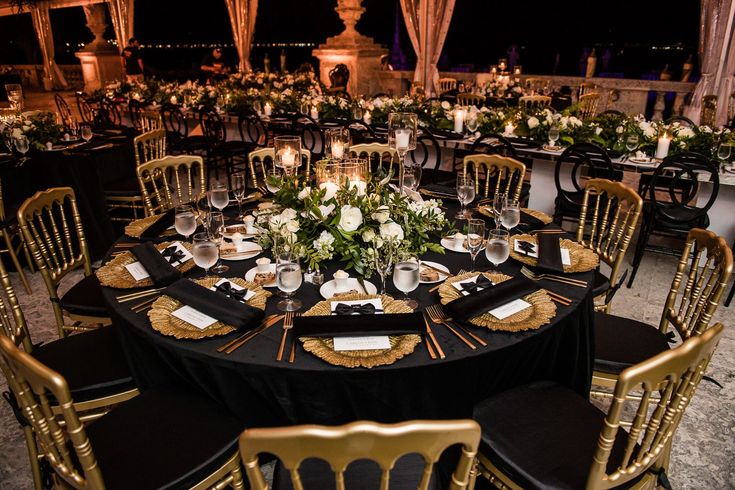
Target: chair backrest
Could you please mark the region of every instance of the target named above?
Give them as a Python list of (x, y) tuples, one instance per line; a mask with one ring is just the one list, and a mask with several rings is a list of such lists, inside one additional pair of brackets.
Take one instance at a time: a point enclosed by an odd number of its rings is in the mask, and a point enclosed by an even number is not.
[[(557, 198), (578, 206), (579, 200), (573, 199), (574, 195), (579, 195), (583, 193), (586, 180), (600, 178), (615, 180), (614, 168), (606, 150), (592, 143), (577, 143), (567, 148), (560, 156), (556, 163), (554, 176), (557, 193)], [(571, 184), (572, 188), (568, 186), (563, 184)]]
[(442, 149), (437, 140), (429, 130), (422, 130), (417, 137), (415, 149), (407, 153), (406, 157), (406, 161), (410, 162), (416, 165), (420, 165), (423, 169), (432, 170), (436, 170), (440, 168), (442, 161)]
[(215, 151), (221, 148), (226, 141), (226, 127), (220, 116), (213, 109), (204, 108), (200, 113), (200, 125), (204, 136), (208, 151)]
[(578, 114), (581, 120), (585, 120), (589, 119), (595, 116), (597, 109), (600, 97), (598, 93), (590, 92), (583, 95), (579, 98)]
[(160, 112), (147, 109), (144, 103), (143, 103), (132, 98), (129, 103), (129, 118), (134, 128), (142, 132), (146, 132), (162, 128), (163, 126), (162, 117)]
[[(387, 172), (387, 175), (392, 175), (394, 162), (398, 166), (398, 155), (396, 151), (390, 148), (388, 144), (376, 143), (363, 143), (361, 144), (355, 144), (350, 147), (350, 154), (359, 158), (367, 158), (371, 172), (376, 175), (379, 171)], [(387, 169), (384, 167), (387, 162)]]
[(480, 94), (472, 93), (465, 93), (467, 92), (457, 94), (457, 103), (464, 106), (471, 106), (482, 107), (485, 102), (485, 96)]
[[(257, 188), (265, 185), (268, 162), (271, 166), (274, 164), (275, 152), (274, 148), (263, 148), (253, 151), (248, 154), (248, 160), (253, 187)], [(310, 151), (302, 148), (301, 151), (302, 166), (304, 167), (304, 176), (311, 176), (311, 155)], [(259, 178), (262, 183), (259, 182)]]
[(249, 144), (253, 145), (253, 147), (266, 147), (268, 144), (268, 132), (266, 126), (257, 114), (249, 114), (243, 113), (238, 116), (238, 127), (242, 141)]
[(326, 461), (334, 472), (336, 488), (341, 490), (345, 489), (344, 472), (351, 463), (362, 458), (374, 461), (379, 465), (381, 473), (381, 490), (388, 490), (390, 481), (390, 471), (401, 456), (414, 453), (420, 455), (425, 463), (421, 480), (417, 488), (423, 490), (428, 488), (434, 465), (447, 447), (461, 443), (462, 449), (449, 489), (456, 490), (468, 488), (471, 467), (479, 445), (480, 429), (478, 424), (471, 420), (448, 420), (444, 421), (412, 421), (391, 425), (360, 421), (337, 427), (309, 425), (278, 428), (246, 429), (240, 437), (240, 452), (252, 490), (267, 490), (268, 486), (258, 465), (258, 455), (263, 452), (275, 455), (290, 473), (295, 490), (303, 490), (298, 470), (305, 459), (314, 457)]
[[(664, 468), (667, 449), (715, 350), (723, 331), (723, 325), (717, 324), (701, 335), (687, 340), (676, 348), (661, 353), (641, 363), (624, 370), (618, 377), (611, 405), (607, 412), (594, 453), (586, 486), (587, 490), (600, 490), (614, 487), (618, 488), (626, 482), (633, 480), (650, 469)], [(629, 431), (623, 438), (623, 443), (615, 442), (622, 423), (631, 422)], [(630, 417), (625, 414), (636, 414)]]
[(604, 179), (591, 179), (586, 182), (577, 232), (577, 242), (597, 253), (601, 260), (611, 267), (609, 279), (611, 285), (616, 284), (622, 263), (626, 252), (637, 225), (643, 205), (643, 200), (633, 189), (622, 183)]
[(104, 128), (119, 128), (122, 124), (122, 117), (117, 103), (104, 98), (102, 98), (99, 103), (99, 108), (97, 113), (96, 122)]
[(68, 384), (62, 376), (44, 365), (27, 353), (22, 351), (6, 335), (0, 334), (0, 368), (8, 381), (8, 385), (24, 417), (30, 425), (40, 452), (58, 477), (62, 479), (73, 488), (82, 488), (92, 490), (105, 488), (100, 468), (94, 455), (83, 425), (74, 407)]
[(351, 137), (351, 141), (356, 144), (376, 142), (377, 138), (375, 132), (371, 127), (360, 120), (351, 120), (344, 123), (343, 128), (348, 129)]
[(136, 166), (153, 159), (158, 159), (166, 156), (166, 131), (163, 129), (156, 129), (142, 134), (135, 137), (133, 141)]
[(518, 103), (519, 107), (526, 112), (536, 112), (541, 110), (551, 105), (552, 98), (550, 96), (538, 95), (530, 95), (526, 96), (519, 97)]
[(324, 132), (317, 123), (306, 123), (304, 124), (300, 124), (296, 129), (297, 134), (300, 134), (302, 148), (309, 150), (316, 159), (324, 154), (326, 147), (326, 142)]
[(441, 78), (438, 80), (439, 90), (440, 95), (444, 93), (449, 91), (456, 90), (457, 86), (457, 80), (453, 78)]
[(518, 156), (514, 147), (510, 141), (501, 135), (492, 133), (485, 134), (475, 140), (471, 147), (470, 152), (473, 153), (498, 154), (507, 157), (513, 158), (517, 160)]
[(77, 106), (82, 122), (86, 124), (92, 124), (96, 122), (96, 116), (97, 110), (92, 105), (85, 94), (81, 92), (76, 92), (76, 98)]
[(189, 132), (187, 120), (183, 113), (177, 106), (171, 104), (167, 104), (162, 107), (161, 113), (163, 126), (169, 139), (169, 145), (174, 146), (188, 137), (188, 132)]
[(492, 108), (508, 108), (508, 103), (504, 98), (500, 97), (488, 96), (485, 101), (485, 107)]
[(30, 353), (33, 348), (33, 344), (31, 340), (26, 321), (12, 283), (1, 258), (0, 259), (0, 286), (2, 286), (2, 293), (0, 293), (0, 325), (2, 329), (0, 333), (5, 335), (18, 347), (22, 346), (25, 351)]
[(202, 157), (190, 155), (179, 155), (177, 156), (169, 156), (149, 161), (138, 166), (137, 171), (138, 180), (145, 204), (147, 215), (160, 214), (170, 209), (179, 203), (188, 202), (196, 195), (202, 195), (206, 190), (206, 183), (207, 171)]
[(524, 164), (518, 160), (498, 155), (472, 154), (464, 157), (463, 162), (463, 175), (467, 174), (468, 166), (472, 166), (474, 170), (475, 186), (476, 194), (485, 197), (492, 196), (501, 191), (513, 199), (520, 199), (521, 190), (526, 168)]
[(582, 82), (579, 87), (578, 94), (577, 94), (579, 99), (580, 98), (584, 95), (588, 93), (593, 92), (597, 90), (597, 85), (591, 82)]
[(697, 125), (689, 118), (685, 116), (681, 115), (674, 115), (664, 122), (667, 125), (672, 125), (678, 123), (679, 126), (684, 127), (688, 127), (693, 128)]
[(69, 106), (65, 99), (58, 93), (54, 95), (54, 97), (56, 106), (58, 111), (61, 118), (62, 124), (67, 124), (68, 120), (74, 117)]
[(695, 228), (689, 231), (663, 310), (659, 327), (662, 332), (666, 333), (672, 324), (683, 339), (700, 334), (708, 328), (734, 268), (732, 252), (725, 239), (707, 230)]

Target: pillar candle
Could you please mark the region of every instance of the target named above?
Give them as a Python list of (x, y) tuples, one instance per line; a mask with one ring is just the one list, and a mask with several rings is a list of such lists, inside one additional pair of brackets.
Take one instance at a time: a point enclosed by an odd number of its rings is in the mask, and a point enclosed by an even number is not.
[(363, 117), (364, 122), (365, 124), (370, 125), (371, 123), (371, 116), (370, 111), (366, 111)]
[(272, 108), (270, 104), (271, 103), (266, 102), (266, 103), (264, 106), (264, 112), (265, 116), (270, 117), (272, 113)]
[(295, 151), (289, 148), (287, 148), (283, 151), (282, 156), (282, 165), (285, 167), (289, 167), (294, 166), (295, 162)]
[(319, 114), (317, 106), (312, 106), (310, 112), (310, 117), (315, 120), (318, 120), (319, 118)]
[(508, 123), (505, 127), (505, 135), (512, 135), (514, 131), (515, 128), (513, 124), (512, 123)]
[(407, 128), (399, 128), (401, 129), (396, 129), (395, 133), (396, 141), (396, 150), (400, 151), (404, 151), (408, 150), (411, 130)]
[(660, 159), (665, 158), (668, 154), (670, 143), (670, 139), (666, 134), (658, 139), (657, 147), (655, 154), (655, 158)]
[(332, 144), (332, 157), (339, 160), (343, 158), (345, 147), (344, 149), (344, 144), (340, 141), (334, 141)]
[(459, 108), (455, 110), (454, 119), (454, 132), (459, 133), (463, 133), (464, 127), (464, 117), (465, 111)]

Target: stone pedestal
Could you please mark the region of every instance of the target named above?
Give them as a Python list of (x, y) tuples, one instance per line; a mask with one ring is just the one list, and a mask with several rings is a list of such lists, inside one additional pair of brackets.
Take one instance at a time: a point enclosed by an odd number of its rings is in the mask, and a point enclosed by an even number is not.
[(320, 60), (320, 78), (326, 86), (330, 88), (329, 72), (338, 64), (343, 63), (348, 67), (350, 74), (348, 85), (348, 92), (352, 95), (369, 95), (378, 91), (378, 84), (374, 73), (380, 69), (380, 60), (382, 56), (388, 54), (388, 50), (377, 44), (370, 38), (362, 35), (356, 31), (355, 26), (365, 9), (361, 7), (362, 0), (338, 0), (338, 5), (335, 9), (345, 25), (344, 31), (338, 35), (330, 38), (311, 53)]
[(103, 36), (107, 26), (105, 18), (104, 4), (93, 4), (84, 6), (84, 10), (87, 20), (87, 26), (96, 38), (74, 55), (80, 59), (84, 84), (84, 91), (88, 93), (103, 87), (105, 83), (121, 79), (123, 74), (121, 60), (118, 49), (108, 43)]

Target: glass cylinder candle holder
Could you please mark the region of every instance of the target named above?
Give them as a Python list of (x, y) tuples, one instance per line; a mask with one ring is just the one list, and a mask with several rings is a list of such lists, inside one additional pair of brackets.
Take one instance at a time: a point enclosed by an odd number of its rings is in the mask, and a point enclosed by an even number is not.
[(340, 179), (340, 160), (332, 159), (324, 159), (317, 162), (315, 166), (316, 183), (317, 189), (326, 191), (322, 201), (326, 201), (334, 197), (341, 186)]
[(351, 136), (348, 128), (332, 128), (325, 131), (326, 149), (326, 153), (334, 159), (340, 160), (349, 156), (349, 152), (351, 143)]
[(388, 120), (388, 139), (389, 147), (397, 152), (399, 157), (399, 189), (403, 190), (403, 184), (405, 155), (416, 148), (418, 120), (416, 113), (390, 113)]
[(293, 175), (298, 167), (301, 165), (301, 139), (297, 136), (278, 136), (274, 138), (274, 163), (277, 167), (282, 168), (287, 175)]
[(359, 196), (365, 195), (367, 190), (368, 164), (368, 160), (360, 158), (350, 158), (342, 161), (339, 170), (339, 180), (342, 186), (347, 185), (349, 189), (356, 188)]

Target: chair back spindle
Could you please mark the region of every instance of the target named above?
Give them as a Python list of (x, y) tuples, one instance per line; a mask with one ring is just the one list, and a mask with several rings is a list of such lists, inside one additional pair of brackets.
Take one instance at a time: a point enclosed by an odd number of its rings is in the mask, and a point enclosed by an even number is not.
[(178, 204), (191, 201), (195, 195), (202, 195), (206, 190), (206, 180), (207, 172), (202, 157), (190, 155), (180, 155), (176, 156), (167, 156), (144, 163), (137, 167), (137, 176), (145, 204), (147, 216), (165, 212)]
[(525, 165), (517, 160), (499, 155), (473, 154), (465, 157), (463, 161), (463, 174), (467, 176), (468, 166), (473, 166), (474, 173), (476, 193), (485, 197), (492, 196), (499, 192), (503, 192), (513, 199), (520, 199), (523, 181), (526, 169)]

